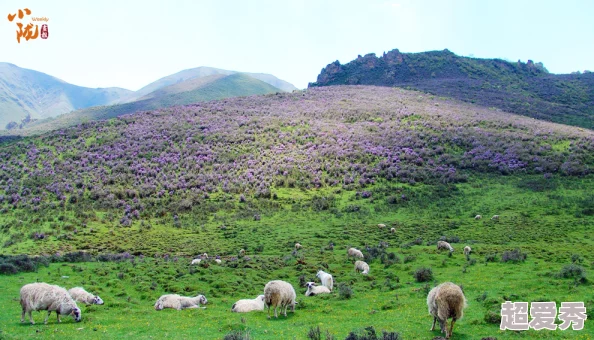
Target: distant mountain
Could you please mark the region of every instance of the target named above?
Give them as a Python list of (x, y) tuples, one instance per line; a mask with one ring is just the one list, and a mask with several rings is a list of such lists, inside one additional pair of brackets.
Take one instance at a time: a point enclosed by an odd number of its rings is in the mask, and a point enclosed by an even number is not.
[(227, 75), (215, 74), (199, 78), (195, 78), (160, 88), (132, 102), (107, 106), (92, 107), (76, 111), (53, 118), (39, 121), (28, 124), (24, 130), (17, 130), (17, 134), (32, 134), (67, 127), (94, 120), (107, 119), (139, 111), (144, 111), (189, 104), (232, 97), (247, 96), (281, 92), (278, 88), (272, 86), (247, 74), (238, 73)]
[[(195, 68), (184, 70), (162, 78), (144, 87), (137, 91), (126, 100), (129, 101), (134, 101), (152, 92), (167, 86), (178, 84), (189, 80), (212, 76), (215, 75), (229, 75), (239, 73), (239, 72), (208, 67), (199, 67)], [(290, 92), (297, 89), (295, 86), (272, 75), (259, 73), (242, 73), (260, 80), (286, 92)]]
[(134, 92), (120, 88), (90, 88), (73, 85), (41, 72), (22, 68), (12, 64), (0, 62), (0, 129), (4, 129), (9, 122), (14, 122), (18, 125), (24, 120), (30, 120), (52, 117), (74, 110), (100, 105), (106, 105), (118, 102), (123, 98), (129, 96)]
[(519, 62), (515, 63), (499, 59), (481, 59), (458, 56), (448, 50), (417, 53), (401, 53), (396, 49), (377, 57), (372, 53), (356, 59), (344, 65), (337, 61), (327, 65), (321, 72), (315, 83), (310, 83), (309, 87), (336, 85), (372, 85), (409, 88), (426, 92), (436, 95), (451, 97), (489, 107), (495, 107), (510, 112), (545, 120), (594, 129), (594, 73), (587, 72), (583, 74), (550, 74), (541, 63), (535, 63), (529, 59), (527, 63)]

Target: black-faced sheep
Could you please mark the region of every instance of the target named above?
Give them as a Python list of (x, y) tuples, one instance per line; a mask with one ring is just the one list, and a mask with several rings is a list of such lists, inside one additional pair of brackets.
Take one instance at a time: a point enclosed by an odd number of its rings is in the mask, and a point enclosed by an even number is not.
[[(439, 321), (441, 332), (446, 334), (446, 339), (450, 338), (452, 334), (455, 322), (463, 317), (463, 309), (467, 306), (465, 297), (460, 287), (450, 282), (445, 282), (432, 289), (429, 293), (427, 299), (427, 303), (429, 312), (434, 318), (432, 326), (430, 330), (433, 331), (435, 327), (436, 321)], [(452, 318), (450, 329), (447, 330), (447, 318)]]
[(21, 323), (25, 321), (25, 314), (28, 313), (31, 324), (35, 324), (32, 317), (32, 311), (48, 310), (48, 313), (44, 321), (46, 323), (52, 311), (56, 312), (58, 322), (61, 322), (60, 315), (71, 315), (77, 323), (81, 320), (81, 312), (76, 303), (64, 288), (54, 285), (50, 285), (46, 283), (31, 283), (23, 286), (20, 291), (20, 302), (22, 309)]
[(451, 252), (455, 251), (454, 250), (454, 249), (448, 242), (442, 241), (438, 241), (437, 244), (437, 250), (441, 250), (445, 249), (450, 251)]
[(354, 265), (354, 268), (356, 272), (361, 272), (361, 274), (367, 275), (369, 272), (369, 266), (366, 262), (362, 261), (356, 261)]
[(231, 311), (240, 313), (244, 312), (259, 311), (264, 311), (264, 305), (265, 295), (260, 295), (254, 299), (243, 299), (239, 300), (232, 306)]
[(326, 294), (330, 293), (330, 290), (325, 286), (316, 286), (315, 282), (307, 282), (306, 284), (307, 290), (305, 294), (305, 296), (312, 296), (322, 294)]
[(200, 304), (207, 304), (208, 302), (204, 295), (198, 295), (195, 297), (187, 297), (181, 296), (177, 294), (167, 294), (161, 296), (157, 301), (154, 306), (155, 310), (161, 310), (165, 308), (171, 308), (179, 310), (191, 308), (200, 308)]
[(283, 281), (279, 280), (275, 280), (267, 283), (264, 289), (265, 301), (264, 299), (265, 304), (268, 308), (268, 318), (270, 318), (270, 307), (274, 307), (274, 314), (275, 318), (278, 318), (277, 313), (277, 307), (281, 307), (281, 312), (284, 306), (284, 312), (283, 314), (286, 318), (287, 314), (287, 307), (291, 305), (291, 311), (294, 312), (295, 306), (297, 304), (296, 299), (296, 295), (295, 291), (293, 287), (290, 283)]
[(327, 287), (330, 291), (333, 289), (333, 279), (332, 275), (328, 273), (321, 270), (319, 270), (316, 275), (320, 280), (323, 286)]
[(94, 304), (99, 305), (103, 305), (104, 301), (98, 296), (92, 294), (88, 292), (81, 287), (75, 287), (68, 290), (68, 292), (75, 301), (84, 303), (88, 305)]

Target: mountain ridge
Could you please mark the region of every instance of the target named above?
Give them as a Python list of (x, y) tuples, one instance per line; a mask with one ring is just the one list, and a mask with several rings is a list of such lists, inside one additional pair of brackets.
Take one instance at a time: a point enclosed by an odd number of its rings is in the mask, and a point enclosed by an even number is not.
[(338, 60), (327, 65), (318, 76), (317, 81), (309, 84), (309, 87), (336, 85), (362, 85), (393, 86), (419, 90), (437, 95), (450, 97), (473, 103), (535, 118), (593, 129), (594, 125), (594, 73), (588, 72), (581, 74), (550, 74), (541, 63), (535, 63), (531, 60), (515, 63), (499, 59), (483, 59), (458, 56), (449, 50), (414, 53), (401, 53), (397, 48), (378, 57), (372, 52), (342, 65)]

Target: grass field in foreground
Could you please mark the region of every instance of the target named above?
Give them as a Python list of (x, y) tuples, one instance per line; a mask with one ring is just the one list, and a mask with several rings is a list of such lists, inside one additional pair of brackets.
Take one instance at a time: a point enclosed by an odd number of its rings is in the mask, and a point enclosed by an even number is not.
[[(594, 244), (591, 234), (594, 218), (590, 213), (593, 178), (575, 179), (555, 177), (542, 186), (541, 176), (471, 178), (470, 182), (446, 187), (378, 185), (373, 188), (371, 198), (364, 199), (350, 191), (318, 192), (283, 189), (278, 191), (277, 204), (263, 213), (260, 221), (241, 216), (238, 206), (219, 211), (208, 221), (192, 222), (192, 213), (180, 217), (182, 226), (176, 229), (160, 220), (152, 221), (150, 230), (134, 223), (130, 228), (118, 228), (105, 217), (109, 212), (93, 212), (97, 217), (69, 239), (52, 237), (39, 241), (27, 240), (3, 249), (3, 253), (31, 253), (100, 249), (104, 252), (139, 251), (148, 256), (120, 262), (81, 262), (53, 263), (34, 272), (0, 276), (0, 303), (4, 307), (0, 317), (0, 338), (12, 339), (47, 338), (172, 338), (221, 339), (232, 330), (247, 330), (253, 339), (307, 339), (308, 329), (317, 326), (342, 340), (352, 330), (373, 326), (378, 330), (396, 331), (405, 339), (430, 339), (441, 334), (429, 331), (432, 319), (427, 312), (426, 297), (428, 290), (439, 282), (452, 281), (463, 286), (468, 303), (464, 318), (455, 325), (453, 339), (478, 339), (489, 336), (499, 338), (555, 338), (590, 339), (594, 336), (592, 321), (588, 318), (582, 331), (500, 331), (497, 316), (503, 301), (557, 301), (584, 301), (589, 314), (594, 308), (594, 294), (588, 277), (593, 265), (591, 254)], [(106, 305), (82, 307), (84, 321), (76, 324), (68, 317), (59, 325), (53, 315), (47, 325), (41, 324), (46, 313), (34, 314), (37, 325), (21, 324), (18, 291), (22, 285), (36, 281), (58, 284), (68, 288), (81, 285), (102, 297)], [(236, 300), (258, 296), (268, 280), (284, 279), (296, 287), (299, 302), (295, 314), (268, 321), (265, 313), (233, 314), (229, 309)], [(346, 300), (337, 289), (328, 296), (304, 297), (305, 288), (299, 287), (300, 275), (304, 281), (314, 281), (317, 269), (326, 268), (340, 282), (352, 289), (352, 296)], [(205, 294), (209, 301), (206, 309), (156, 312), (152, 305), (164, 292), (186, 295)], [(354, 273), (352, 262), (346, 258), (346, 248), (351, 245), (363, 250), (367, 245), (383, 256), (369, 261), (371, 268), (369, 277)], [(204, 252), (224, 257), (223, 266), (189, 266), (190, 256)], [(587, 279), (557, 278), (556, 274), (573, 262), (584, 270)], [(515, 249), (527, 254), (527, 260), (519, 263), (501, 262), (503, 252)], [(441, 235), (452, 241), (455, 251), (451, 257), (436, 250), (435, 244)], [(412, 273), (422, 267), (431, 267), (434, 278), (428, 282), (416, 282)], [(396, 195), (408, 195), (408, 201), (395, 203), (387, 198)], [(474, 248), (468, 261), (461, 252), (465, 244)], [(247, 249), (247, 258), (232, 259), (240, 248)], [(66, 224), (71, 215), (65, 210), (63, 218), (50, 223)], [(1, 216), (3, 223), (20, 212), (14, 211)], [(293, 254), (294, 242), (300, 242), (305, 249)], [(318, 206), (320, 197), (329, 198), (329, 206)], [(485, 262), (489, 254), (496, 254), (495, 262)], [(377, 246), (381, 241), (389, 243), (387, 250)], [(501, 216), (498, 222), (489, 219), (494, 213)], [(378, 222), (387, 224), (387, 229), (377, 229)], [(396, 234), (389, 233), (389, 227), (397, 227)], [(476, 214), (484, 215), (482, 220), (473, 220)], [(327, 249), (330, 242), (335, 244), (334, 250)]]

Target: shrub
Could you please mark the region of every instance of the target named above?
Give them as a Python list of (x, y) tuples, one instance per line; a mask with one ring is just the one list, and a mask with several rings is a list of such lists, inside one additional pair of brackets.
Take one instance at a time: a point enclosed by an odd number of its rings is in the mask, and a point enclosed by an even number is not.
[(586, 274), (585, 269), (581, 266), (571, 263), (573, 264), (565, 265), (556, 276), (558, 278), (570, 278), (574, 279), (576, 282), (585, 282), (586, 280)]
[(517, 248), (511, 251), (505, 251), (503, 252), (501, 261), (504, 262), (511, 262), (516, 263), (523, 262), (527, 259), (527, 254), (522, 252), (518, 249)]
[(250, 339), (249, 331), (245, 330), (246, 331), (239, 330), (235, 330), (228, 333), (224, 336), (224, 340), (250, 340), (251, 338)]
[(312, 327), (310, 328), (307, 335), (308, 339), (313, 340), (321, 340), (321, 331), (319, 327), (319, 326), (314, 327), (316, 328)]
[(421, 267), (415, 271), (413, 275), (416, 281), (419, 282), (427, 282), (433, 280), (433, 276), (432, 269), (429, 267)]
[(393, 332), (382, 331), (382, 334), (378, 336), (373, 326), (369, 326), (364, 329), (356, 330), (349, 333), (345, 340), (398, 340), (402, 339), (399, 333)]
[(338, 287), (339, 297), (342, 299), (350, 299), (352, 296), (353, 292), (351, 288), (347, 284), (343, 283), (339, 283)]
[(485, 261), (488, 262), (497, 262), (497, 254), (493, 253), (491, 254), (487, 254), (485, 257)]
[(414, 262), (416, 260), (416, 256), (412, 255), (408, 255), (404, 257), (403, 262), (405, 264), (410, 262)]

